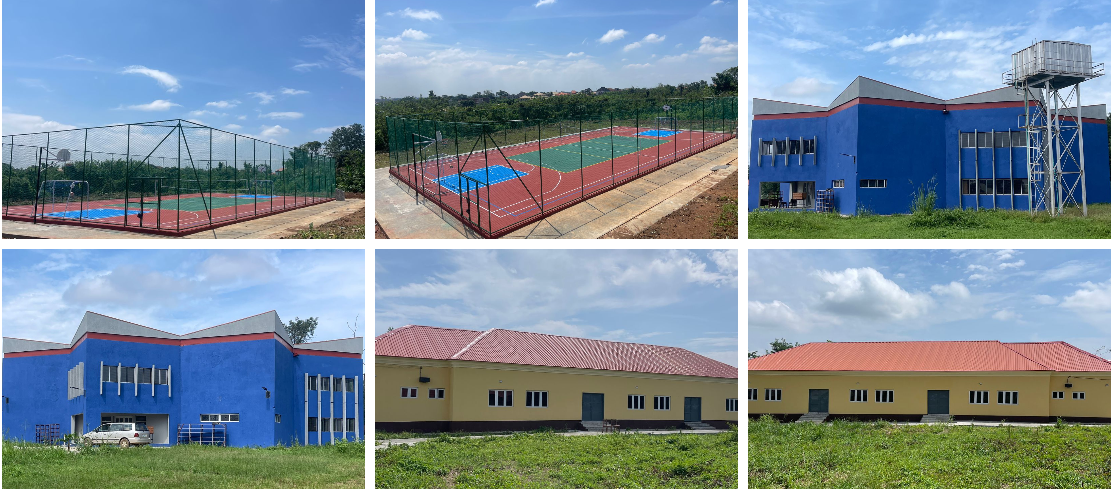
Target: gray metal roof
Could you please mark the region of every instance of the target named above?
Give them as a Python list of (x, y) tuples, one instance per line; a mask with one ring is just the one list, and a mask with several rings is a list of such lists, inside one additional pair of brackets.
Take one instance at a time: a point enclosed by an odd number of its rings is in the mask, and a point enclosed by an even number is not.
[[(69, 344), (3, 337), (3, 353), (10, 353), (70, 348), (84, 335), (91, 332), (141, 337), (178, 340), (208, 338), (261, 333), (275, 333), (286, 342), (294, 347), (277, 313), (273, 310), (246, 318), (185, 334), (179, 335), (110, 317), (90, 311), (86, 312)], [(334, 340), (305, 344), (298, 344), (298, 348), (337, 352), (362, 353), (363, 338)]]
[(1019, 102), (1022, 106), (1022, 100), (1021, 95), (1017, 94), (1015, 89), (1011, 87), (1003, 87), (997, 89), (952, 99), (944, 101), (945, 104), (962, 104), (981, 103), (1004, 102)]
[(932, 97), (878, 81), (863, 76), (859, 76), (829, 105), (828, 109), (832, 109), (859, 97), (930, 103), (943, 103), (942, 99)]
[(778, 114), (801, 113), (827, 111), (826, 107), (808, 105), (764, 99), (754, 98), (752, 106), (754, 115), (771, 114)]

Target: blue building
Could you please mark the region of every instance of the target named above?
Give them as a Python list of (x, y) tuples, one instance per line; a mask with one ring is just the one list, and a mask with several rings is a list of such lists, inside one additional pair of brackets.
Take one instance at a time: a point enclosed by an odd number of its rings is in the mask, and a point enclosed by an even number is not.
[[(753, 98), (752, 143), (749, 177), (749, 210), (768, 207), (815, 208), (816, 198), (832, 190), (832, 210), (848, 215), (864, 210), (880, 214), (907, 213), (917, 188), (933, 186), (937, 194), (937, 207), (992, 208), (1028, 210), (1027, 135), (1018, 129), (1024, 114), (1022, 97), (1011, 86), (948, 100), (939, 99), (859, 76), (827, 107)], [(1089, 203), (1110, 202), (1110, 168), (1105, 105), (1081, 106), (1086, 186), (1074, 186), (1074, 202), (1081, 203), (1084, 189)], [(779, 192), (760, 197), (761, 183), (778, 183)], [(1080, 161), (1077, 142), (1071, 139), (1066, 148)]]
[(154, 444), (175, 444), (180, 427), (219, 423), (227, 428), (227, 445), (328, 444), (337, 441), (363, 439), (364, 415), (363, 338), (351, 338), (299, 344), (291, 343), (277, 314), (273, 311), (186, 334), (178, 335), (87, 311), (68, 344), (3, 337), (3, 435), (9, 439), (35, 440), (36, 430), (56, 425), (61, 433), (85, 433), (105, 422), (144, 422), (154, 429)]

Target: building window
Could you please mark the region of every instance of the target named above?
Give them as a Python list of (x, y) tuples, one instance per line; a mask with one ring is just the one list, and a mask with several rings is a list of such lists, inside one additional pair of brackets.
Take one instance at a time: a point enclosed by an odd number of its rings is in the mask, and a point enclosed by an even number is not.
[(1052, 392), (1052, 398), (1055, 399), (1064, 399), (1064, 392), (1062, 391), (1054, 391), (1056, 392)]
[(1085, 393), (1083, 392), (1072, 392), (1072, 399), (1078, 400), (1082, 400), (1085, 399)]
[(239, 422), (239, 414), (200, 414), (200, 422)]
[(333, 427), (333, 431), (340, 432), (344, 431), (343, 425), (345, 421), (341, 418), (332, 418)]
[(970, 391), (969, 400), (969, 404), (988, 404), (989, 402), (988, 391)]
[(155, 369), (154, 373), (155, 375), (155, 384), (160, 385), (167, 385), (169, 381), (169, 369)]
[(998, 391), (998, 404), (1018, 405), (1018, 391)]
[(355, 392), (354, 391), (355, 383), (355, 379), (353, 378), (345, 378), (345, 391), (351, 393)]
[(962, 195), (972, 195), (976, 193), (976, 179), (964, 179), (961, 181), (962, 191)]
[(670, 410), (670, 396), (654, 396), (653, 401), (653, 410)]
[(815, 140), (811, 139), (803, 139), (804, 154), (816, 154)]
[(850, 391), (850, 402), (867, 402), (867, 396), (868, 390), (863, 390), (855, 389)]
[(513, 397), (512, 390), (489, 390), (489, 407), (511, 407)]
[(754, 389), (750, 388), (748, 390), (748, 400), (751, 401), (757, 401), (758, 399), (758, 389)]
[(1028, 180), (1025, 178), (1017, 178), (1013, 180), (1014, 194), (1023, 195), (1028, 194)]
[(1026, 147), (1028, 138), (1026, 132), (1011, 132), (1011, 147)]
[(313, 432), (317, 432), (318, 431), (317, 426), (318, 428), (318, 418), (316, 417), (308, 417), (308, 430)]
[(327, 417), (322, 417), (319, 426), (321, 427), (321, 431), (326, 432), (330, 431), (330, 426), (331, 428), (330, 421), (331, 419)]
[(1011, 143), (1009, 136), (1009, 133), (1003, 132), (995, 132), (994, 135), (994, 147), (1001, 148), (1010, 147)]
[(308, 376), (308, 384), (307, 389), (310, 390), (317, 390), (318, 381), (318, 377), (316, 376)]
[(635, 410), (641, 410), (645, 409), (644, 402), (644, 395), (628, 395), (628, 409)]
[(117, 366), (103, 365), (102, 370), (102, 382), (118, 382), (118, 375)]
[(526, 391), (526, 407), (547, 408), (548, 406), (548, 392), (544, 391)]
[(321, 376), (318, 383), (319, 391), (330, 391), (330, 382), (328, 377)]
[(781, 401), (781, 389), (765, 389), (765, 401)]
[(845, 180), (842, 179), (838, 180), (833, 180), (832, 183), (832, 187), (835, 188), (844, 188), (844, 181)]
[(999, 179), (995, 179), (995, 190), (997, 194), (1007, 195), (1008, 194), (1012, 194), (1012, 179)]
[(142, 368), (142, 366), (139, 370), (139, 384), (152, 384), (152, 368)]
[(878, 403), (894, 403), (893, 394), (893, 390), (875, 390), (875, 401)]
[(337, 392), (341, 392), (343, 389), (343, 382), (342, 378), (336, 376), (333, 380), (333, 390), (331, 391)]
[(790, 148), (790, 154), (796, 155), (800, 155), (802, 154), (801, 150), (801, 146), (799, 140), (789, 140)]
[(860, 188), (886, 188), (886, 179), (860, 179)]
[(347, 418), (346, 421), (346, 431), (349, 432), (355, 432), (356, 430), (355, 418)]
[(428, 389), (428, 398), (435, 399), (444, 399), (445, 389)]
[(974, 133), (964, 133), (964, 132), (960, 134), (961, 146), (963, 148), (976, 148), (976, 137)]
[(776, 153), (781, 155), (787, 152), (787, 140), (775, 140), (775, 149)]
[(991, 195), (993, 190), (993, 179), (979, 179), (979, 194), (984, 195)]
[(417, 388), (407, 387), (403, 387), (401, 390), (401, 398), (417, 398)]
[(275, 414), (275, 423), (281, 423), (281, 414)]
[(982, 148), (992, 148), (992, 132), (981, 132), (977, 134), (977, 147)]
[(122, 367), (120, 376), (121, 378), (120, 383), (135, 383), (135, 366), (130, 366), (128, 367)]
[(738, 399), (732, 398), (734, 399), (726, 399), (726, 411), (731, 412), (738, 412)]
[(773, 143), (772, 141), (761, 141), (760, 152), (761, 156), (766, 155), (772, 155)]

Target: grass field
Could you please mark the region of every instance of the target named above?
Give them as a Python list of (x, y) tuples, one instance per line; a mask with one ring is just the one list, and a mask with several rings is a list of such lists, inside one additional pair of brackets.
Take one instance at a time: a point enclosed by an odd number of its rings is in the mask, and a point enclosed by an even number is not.
[(376, 450), (376, 488), (738, 488), (738, 439), (736, 429), (721, 434), (687, 434), (655, 435), (622, 433), (588, 436), (564, 436), (546, 432), (520, 433), (512, 436), (477, 439), (454, 438), (447, 435), (412, 446), (398, 446)]
[(365, 488), (365, 445), (361, 443), (339, 444), (335, 446), (270, 447), (260, 448), (230, 448), (194, 445), (180, 445), (167, 448), (135, 447), (123, 449), (113, 446), (86, 448), (76, 453), (54, 448), (3, 441), (2, 488)]
[(902, 425), (838, 421), (831, 424), (783, 424), (767, 417), (748, 424), (748, 481), (751, 488), (1111, 488), (1111, 431), (1109, 426), (986, 427), (930, 425)]
[(901, 215), (863, 215), (843, 217), (835, 213), (756, 211), (748, 212), (748, 239), (815, 238), (1087, 238), (1108, 239), (1111, 235), (1111, 204), (1089, 204), (1087, 217), (1082, 217), (1079, 208), (1067, 209), (1065, 216), (1054, 218), (1047, 215), (1032, 216), (1024, 211), (939, 209), (932, 212)]

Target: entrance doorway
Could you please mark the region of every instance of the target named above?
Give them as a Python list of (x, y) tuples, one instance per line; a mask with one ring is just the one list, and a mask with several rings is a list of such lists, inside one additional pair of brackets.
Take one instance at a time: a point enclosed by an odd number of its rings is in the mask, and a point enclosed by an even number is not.
[(691, 422), (699, 422), (702, 420), (701, 415), (701, 397), (685, 397), (684, 402), (684, 421)]
[(828, 413), (828, 399), (829, 389), (809, 389), (809, 403), (808, 412), (815, 412)]
[(604, 421), (604, 416), (603, 412), (604, 406), (604, 395), (600, 393), (583, 393), (582, 410), (582, 421)]
[(928, 414), (949, 414), (949, 390), (928, 390)]

